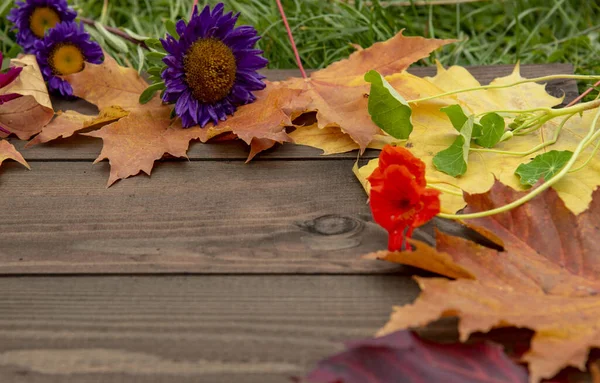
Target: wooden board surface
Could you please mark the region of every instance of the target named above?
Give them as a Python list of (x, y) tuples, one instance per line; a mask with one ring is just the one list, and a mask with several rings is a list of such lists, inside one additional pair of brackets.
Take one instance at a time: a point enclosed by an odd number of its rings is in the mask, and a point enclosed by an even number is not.
[(286, 383), (290, 376), (302, 376), (321, 358), (342, 349), (342, 341), (369, 337), (386, 322), (392, 305), (410, 303), (419, 290), (411, 279), (392, 276), (197, 276), (190, 277), (54, 277), (0, 278), (0, 382), (5, 383), (136, 383), (140, 382), (163, 383), (233, 383)]
[(16, 164), (8, 164), (0, 179), (4, 199), (11, 202), (11, 209), (4, 209), (0, 226), (0, 273), (149, 273), (172, 272), (227, 273), (308, 273), (312, 272), (339, 273), (376, 272), (396, 268), (386, 263), (361, 260), (359, 255), (385, 248), (388, 233), (371, 222), (364, 192), (352, 172), (353, 161), (283, 161), (250, 163), (214, 161), (198, 162), (166, 162), (155, 168), (152, 177), (139, 176), (105, 189), (108, 164), (95, 165), (79, 162), (41, 162), (34, 164), (34, 171), (19, 171)]

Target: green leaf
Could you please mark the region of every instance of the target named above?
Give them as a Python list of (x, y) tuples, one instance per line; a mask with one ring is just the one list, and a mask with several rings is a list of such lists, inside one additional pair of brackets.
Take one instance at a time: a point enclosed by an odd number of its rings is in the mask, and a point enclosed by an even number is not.
[(411, 118), (412, 111), (406, 100), (377, 72), (372, 70), (365, 74), (364, 79), (371, 84), (368, 105), (368, 111), (373, 122), (384, 131), (393, 137), (399, 139), (407, 139), (410, 135), (413, 129)]
[(168, 33), (176, 39), (179, 39), (179, 35), (176, 29), (176, 27), (175, 22), (169, 19), (165, 21), (165, 27)]
[(138, 44), (137, 48), (139, 64), (138, 67), (138, 74), (142, 74), (141, 73), (144, 67), (145, 61), (145, 54), (142, 48)]
[(460, 132), (463, 126), (468, 118), (464, 112), (461, 106), (457, 104), (451, 105), (440, 109), (440, 111), (446, 114), (449, 118), (454, 128), (459, 132)]
[(127, 28), (123, 28), (123, 29), (127, 34), (135, 39), (142, 41), (144, 41), (148, 39), (148, 36), (144, 36), (137, 33)]
[(495, 113), (488, 113), (481, 118), (480, 123), (482, 127), (482, 134), (475, 139), (475, 143), (483, 147), (490, 148), (494, 147), (498, 143), (502, 137), (504, 133), (505, 127), (505, 123), (504, 119), (499, 114)]
[(140, 104), (145, 104), (151, 100), (154, 96), (157, 91), (165, 89), (165, 84), (164, 82), (160, 82), (151, 85), (144, 90), (140, 96), (139, 101)]
[[(454, 128), (459, 132), (461, 132), (461, 130), (468, 118), (468, 117), (464, 112), (461, 106), (457, 104), (442, 108), (441, 107), (440, 111), (446, 114), (449, 118)], [(483, 128), (480, 124), (474, 123), (472, 132), (471, 137), (474, 138), (481, 136)]]
[(474, 126), (474, 116), (470, 115), (466, 120), (460, 130), (460, 136), (457, 137), (451, 146), (444, 150), (437, 153), (433, 160), (434, 166), (439, 170), (451, 176), (456, 177), (464, 174), (467, 170), (467, 165), (472, 133)]
[(533, 185), (543, 178), (546, 182), (562, 169), (571, 158), (574, 152), (569, 151), (558, 151), (554, 150), (536, 156), (533, 160), (526, 164), (522, 164), (516, 169), (515, 174), (520, 177), (520, 181), (522, 185)]
[(159, 40), (155, 38), (150, 38), (143, 41), (145, 42), (145, 43), (148, 47), (158, 51), (164, 51), (164, 49), (160, 41), (161, 40)]
[(148, 69), (147, 73), (152, 76), (159, 77), (160, 77), (161, 74), (163, 70), (163, 67), (153, 67)]
[(165, 53), (155, 52), (150, 52), (146, 53), (146, 59), (150, 61), (155, 63), (159, 63), (163, 64), (163, 63), (162, 59), (167, 56), (166, 55)]
[(111, 33), (107, 29), (106, 31), (105, 27), (101, 24), (97, 22), (93, 25), (104, 38), (107, 43), (115, 49), (123, 53), (128, 53), (129, 49), (126, 43), (122, 40)]

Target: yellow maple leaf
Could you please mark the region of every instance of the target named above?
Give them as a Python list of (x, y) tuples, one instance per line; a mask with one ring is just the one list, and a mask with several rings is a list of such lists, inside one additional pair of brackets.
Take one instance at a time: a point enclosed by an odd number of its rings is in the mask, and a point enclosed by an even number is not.
[[(401, 73), (416, 61), (427, 56), (436, 49), (456, 40), (447, 40), (428, 39), (421, 37), (405, 37), (402, 31), (389, 40), (377, 43), (370, 47), (353, 53), (348, 59), (342, 60), (314, 73), (307, 79), (293, 78), (282, 83), (293, 89), (301, 89), (310, 100), (305, 109), (316, 112), (316, 121), (318, 128), (323, 129), (323, 136), (331, 135), (335, 128), (351, 137), (361, 151), (366, 148), (376, 135), (381, 134), (380, 130), (371, 120), (367, 110), (369, 86), (363, 75), (370, 70), (376, 70), (385, 75), (397, 74), (398, 78), (405, 84), (410, 75)], [(296, 134), (300, 144), (318, 147), (328, 153), (337, 153), (340, 148), (334, 141), (329, 145), (325, 138), (319, 138), (314, 129), (309, 137), (299, 137), (301, 133)], [(347, 144), (344, 148), (351, 148)], [(410, 89), (417, 88), (411, 85)]]
[[(560, 104), (562, 99), (551, 96), (545, 90), (545, 85), (528, 83), (508, 88), (483, 90), (458, 94), (453, 96), (412, 105), (414, 129), (407, 145), (414, 154), (426, 163), (428, 183), (442, 190), (442, 211), (453, 213), (465, 206), (461, 191), (472, 193), (481, 193), (490, 189), (496, 179), (520, 191), (525, 189), (514, 172), (520, 164), (529, 162), (531, 158), (548, 150), (568, 150), (573, 151), (589, 129), (593, 115), (588, 112), (571, 118), (564, 126), (558, 140), (554, 145), (543, 148), (526, 155), (510, 155), (476, 148), (469, 153), (468, 170), (463, 176), (453, 177), (437, 170), (433, 164), (433, 157), (439, 152), (451, 145), (457, 134), (446, 115), (439, 111), (440, 108), (458, 102), (468, 113), (477, 114), (499, 110), (521, 110), (537, 108), (547, 108)], [(570, 174), (553, 186), (568, 208), (576, 214), (584, 211), (589, 204), (593, 190), (600, 184), (600, 161), (593, 159), (584, 170)], [(455, 90), (481, 86), (465, 68), (455, 66), (446, 70), (438, 64), (438, 74), (434, 77), (424, 79), (439, 89), (438, 94)], [(560, 122), (560, 118), (549, 121), (535, 133), (514, 137), (497, 145), (494, 150), (523, 153), (552, 138)], [(522, 79), (518, 64), (510, 75), (496, 79), (489, 85), (501, 85), (514, 83)], [(590, 147), (581, 156), (583, 162), (592, 152), (594, 147)], [(361, 176), (366, 177), (370, 174), (366, 169), (361, 172)], [(393, 85), (402, 95), (404, 90)]]

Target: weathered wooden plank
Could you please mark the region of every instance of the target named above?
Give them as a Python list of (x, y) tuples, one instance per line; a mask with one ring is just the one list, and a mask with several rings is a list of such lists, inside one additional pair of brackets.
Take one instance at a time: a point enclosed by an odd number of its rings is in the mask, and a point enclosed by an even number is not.
[(108, 163), (96, 164), (77, 162), (35, 162), (31, 172), (13, 163), (2, 165), (0, 181), (2, 189), (0, 231), (0, 274), (35, 273), (187, 273), (371, 273), (396, 271), (400, 268), (386, 263), (358, 259), (360, 255), (387, 247), (387, 233), (370, 220), (370, 213), (363, 190), (351, 171), (353, 161), (347, 160), (326, 161), (260, 161), (248, 165), (238, 161), (164, 162), (155, 167), (152, 177), (138, 176), (105, 189), (108, 171)]
[[(25, 157), (28, 161), (47, 160), (94, 160), (101, 151), (101, 140), (79, 136), (23, 150), (25, 143), (14, 140), (17, 147), (22, 150)], [(217, 159), (238, 160), (246, 160), (248, 153), (248, 147), (241, 142), (205, 145), (198, 143), (193, 143), (188, 153), (190, 160), (213, 160)], [(327, 159), (356, 158), (356, 153), (349, 153), (332, 156), (321, 156), (321, 151), (313, 148), (286, 144), (262, 154), (256, 159)], [(533, 77), (561, 73), (573, 73), (573, 67), (569, 64), (546, 64), (542, 65), (521, 65), (521, 73), (526, 77)], [(497, 66), (476, 66), (468, 68), (481, 83), (488, 83), (496, 77), (504, 76), (511, 73), (514, 67), (510, 65), (501, 65)], [(547, 86), (550, 93), (560, 96), (564, 95), (567, 102), (577, 97), (577, 87), (574, 81), (551, 81)], [(55, 109), (74, 109), (84, 113), (92, 113), (95, 109), (91, 105), (81, 102), (66, 102), (62, 100), (55, 100)], [(291, 70), (270, 70), (264, 72), (271, 80), (279, 80), (298, 75), (297, 71)], [(435, 75), (435, 67), (416, 67), (409, 69), (410, 72), (420, 76)], [(367, 151), (364, 158), (372, 158), (377, 155), (378, 151)]]
[(290, 376), (302, 376), (322, 358), (340, 350), (343, 341), (371, 336), (387, 320), (393, 304), (407, 304), (417, 296), (418, 288), (410, 278), (393, 276), (239, 276), (155, 277), (106, 277), (0, 278), (0, 382), (15, 383), (90, 383), (94, 382), (135, 383), (176, 383), (286, 382)]

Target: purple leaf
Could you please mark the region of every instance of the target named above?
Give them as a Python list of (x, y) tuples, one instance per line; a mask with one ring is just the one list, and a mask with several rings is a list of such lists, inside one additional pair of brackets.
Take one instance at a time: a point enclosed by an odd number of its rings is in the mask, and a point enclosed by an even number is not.
[(307, 381), (313, 383), (436, 383), (440, 382), (465, 383), (527, 383), (528, 377), (526, 370), (509, 359), (500, 346), (491, 343), (465, 344), (438, 344), (421, 339), (410, 331), (399, 331), (384, 337), (364, 340), (347, 344), (347, 350), (320, 362), (318, 367), (308, 375)]

